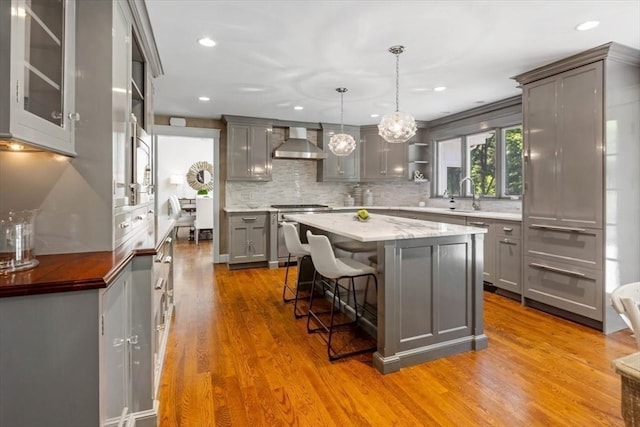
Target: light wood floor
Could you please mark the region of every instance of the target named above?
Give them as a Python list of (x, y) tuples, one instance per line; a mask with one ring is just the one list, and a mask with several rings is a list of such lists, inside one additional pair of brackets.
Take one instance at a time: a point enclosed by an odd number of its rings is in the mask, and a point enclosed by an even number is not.
[(624, 426), (620, 413), (620, 379), (610, 366), (612, 360), (635, 351), (635, 343), (628, 330), (605, 336), (599, 332), (520, 305), (516, 302), (485, 292), (485, 329), (490, 341), (488, 349), (458, 355), (403, 369), (397, 373), (382, 375), (372, 367), (370, 354), (331, 363), (327, 360), (325, 343), (319, 334), (306, 334), (305, 321), (293, 319), (292, 306), (281, 303), (281, 288), (285, 268), (229, 271), (225, 265), (211, 265), (211, 242), (202, 242), (198, 247), (181, 237), (175, 252), (175, 314), (171, 328), (160, 392), (160, 426), (323, 426)]

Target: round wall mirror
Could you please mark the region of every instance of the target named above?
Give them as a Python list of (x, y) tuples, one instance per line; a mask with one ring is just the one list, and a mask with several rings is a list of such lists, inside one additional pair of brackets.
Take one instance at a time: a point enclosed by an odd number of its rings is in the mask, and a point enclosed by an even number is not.
[(196, 190), (204, 189), (208, 191), (213, 190), (213, 167), (211, 163), (204, 161), (200, 161), (193, 164), (190, 168), (187, 174), (187, 181), (190, 187)]

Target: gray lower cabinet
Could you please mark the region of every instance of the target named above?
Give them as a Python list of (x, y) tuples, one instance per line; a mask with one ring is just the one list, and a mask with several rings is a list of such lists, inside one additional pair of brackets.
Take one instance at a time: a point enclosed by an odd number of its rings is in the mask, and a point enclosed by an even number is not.
[(484, 247), (483, 280), (492, 284), (495, 282), (496, 274), (496, 244), (495, 227), (492, 220), (481, 219), (473, 217), (466, 217), (466, 225), (473, 227), (485, 228), (487, 232), (484, 236)]
[(360, 166), (361, 170), (360, 177), (360, 181), (376, 181), (399, 180), (406, 180), (408, 163), (407, 161), (408, 151), (407, 144), (390, 144), (378, 135), (378, 131), (376, 126), (366, 126), (361, 128), (361, 137)]
[(522, 278), (521, 280), (522, 267), (521, 224), (513, 222), (500, 222), (496, 221), (493, 225), (495, 244), (496, 271), (493, 285), (497, 287), (514, 293), (520, 295), (522, 294)]
[(0, 395), (0, 426), (22, 427), (45, 426), (103, 426), (114, 427), (120, 425), (157, 426), (157, 415), (154, 407), (153, 386), (151, 256), (137, 256), (125, 266), (107, 288), (0, 298)]
[(329, 150), (328, 145), (331, 137), (336, 134), (341, 133), (341, 125), (333, 124), (321, 123), (322, 129), (318, 136), (318, 144), (323, 150), (327, 154), (327, 158), (317, 162), (317, 180), (320, 182), (358, 182), (360, 178), (360, 128), (356, 126), (344, 126), (344, 133), (353, 136), (356, 143), (356, 150), (347, 156), (336, 156)]
[(231, 121), (227, 116), (223, 117), (227, 121), (226, 134), (227, 164), (227, 181), (270, 181), (272, 177), (271, 136), (272, 126), (265, 122), (257, 122)]
[(152, 313), (151, 256), (135, 257), (132, 262), (104, 292), (102, 297), (101, 332), (101, 344), (102, 352), (101, 374), (104, 379), (101, 398), (103, 413), (101, 426), (117, 426), (124, 420), (124, 425), (131, 420), (135, 420), (135, 425), (154, 425), (157, 421), (154, 409), (154, 340), (155, 336), (152, 332)]
[(269, 221), (269, 215), (266, 213), (243, 213), (239, 214), (231, 214), (229, 218), (229, 264), (246, 263), (264, 261), (268, 261), (268, 251), (270, 246)]

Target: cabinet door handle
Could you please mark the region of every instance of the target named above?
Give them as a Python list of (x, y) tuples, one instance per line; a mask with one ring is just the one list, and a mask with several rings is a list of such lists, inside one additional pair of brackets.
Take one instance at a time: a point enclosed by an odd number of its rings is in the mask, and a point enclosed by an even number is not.
[(169, 255), (168, 255), (164, 257), (163, 262), (166, 263), (171, 263), (172, 261), (172, 257)]
[(133, 335), (129, 337), (128, 336), (127, 341), (128, 343), (133, 345), (137, 345), (138, 343), (138, 335)]
[(557, 226), (541, 224), (532, 224), (531, 223), (530, 228), (541, 229), (547, 229), (557, 231), (576, 232), (581, 233), (586, 231), (586, 228), (569, 227)]
[(74, 113), (69, 113), (68, 116), (69, 120), (74, 121), (80, 121), (80, 114), (77, 112), (72, 112)]
[(536, 263), (530, 263), (529, 266), (558, 273), (568, 275), (579, 277), (584, 277), (587, 276), (583, 273), (575, 271), (554, 267)]
[(510, 240), (506, 238), (502, 240), (501, 239), (500, 243), (511, 245), (516, 245), (517, 243)]
[(165, 243), (169, 244), (172, 243), (172, 239), (173, 238), (169, 237), (165, 240)]
[(156, 255), (155, 262), (161, 262), (164, 256), (161, 252)]
[(508, 232), (512, 232), (513, 230), (513, 228), (511, 227), (503, 227), (503, 231)]
[(469, 224), (477, 226), (481, 226), (482, 227), (487, 226), (487, 224), (483, 222), (469, 222)]
[(155, 289), (162, 289), (164, 279), (159, 277), (155, 285)]

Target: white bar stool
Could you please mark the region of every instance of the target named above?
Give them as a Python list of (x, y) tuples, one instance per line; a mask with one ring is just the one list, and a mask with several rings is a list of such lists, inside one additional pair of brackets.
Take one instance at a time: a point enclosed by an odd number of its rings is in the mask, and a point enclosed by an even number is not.
[[(373, 277), (377, 286), (376, 270), (370, 266), (347, 257), (336, 258), (329, 240), (325, 235), (313, 235), (310, 230), (306, 232), (313, 263), (317, 273), (321, 275), (332, 286), (333, 297), (330, 310), (321, 312), (317, 312), (313, 307), (316, 278), (312, 282), (312, 288), (309, 306), (309, 314), (307, 320), (307, 329), (309, 333), (323, 330), (328, 333), (327, 344), (328, 359), (332, 361), (349, 356), (374, 351), (377, 347), (368, 347), (342, 353), (338, 353), (332, 346), (333, 333), (335, 329), (342, 326), (357, 325), (362, 314), (359, 312), (356, 296), (354, 279), (358, 277)], [(336, 324), (335, 319), (336, 308), (339, 312), (342, 300), (340, 296), (341, 289), (353, 295), (353, 308), (355, 312), (355, 320)], [(320, 318), (324, 314), (330, 314), (330, 319), (328, 324)], [(320, 328), (310, 328), (312, 318), (319, 324)], [(348, 282), (347, 287), (340, 283), (346, 279)]]
[[(294, 301), (294, 317), (300, 318), (308, 314), (298, 312), (298, 302), (300, 298), (300, 268), (306, 260), (310, 260), (310, 252), (309, 245), (301, 243), (297, 229), (293, 223), (282, 222), (281, 225), (283, 229), (283, 234), (288, 254), (282, 298), (285, 303)], [(292, 256), (298, 258), (298, 269), (295, 290), (288, 283), (288, 277), (290, 261)], [(293, 295), (292, 297), (287, 297), (287, 292)], [(314, 277), (315, 279), (315, 270)]]

